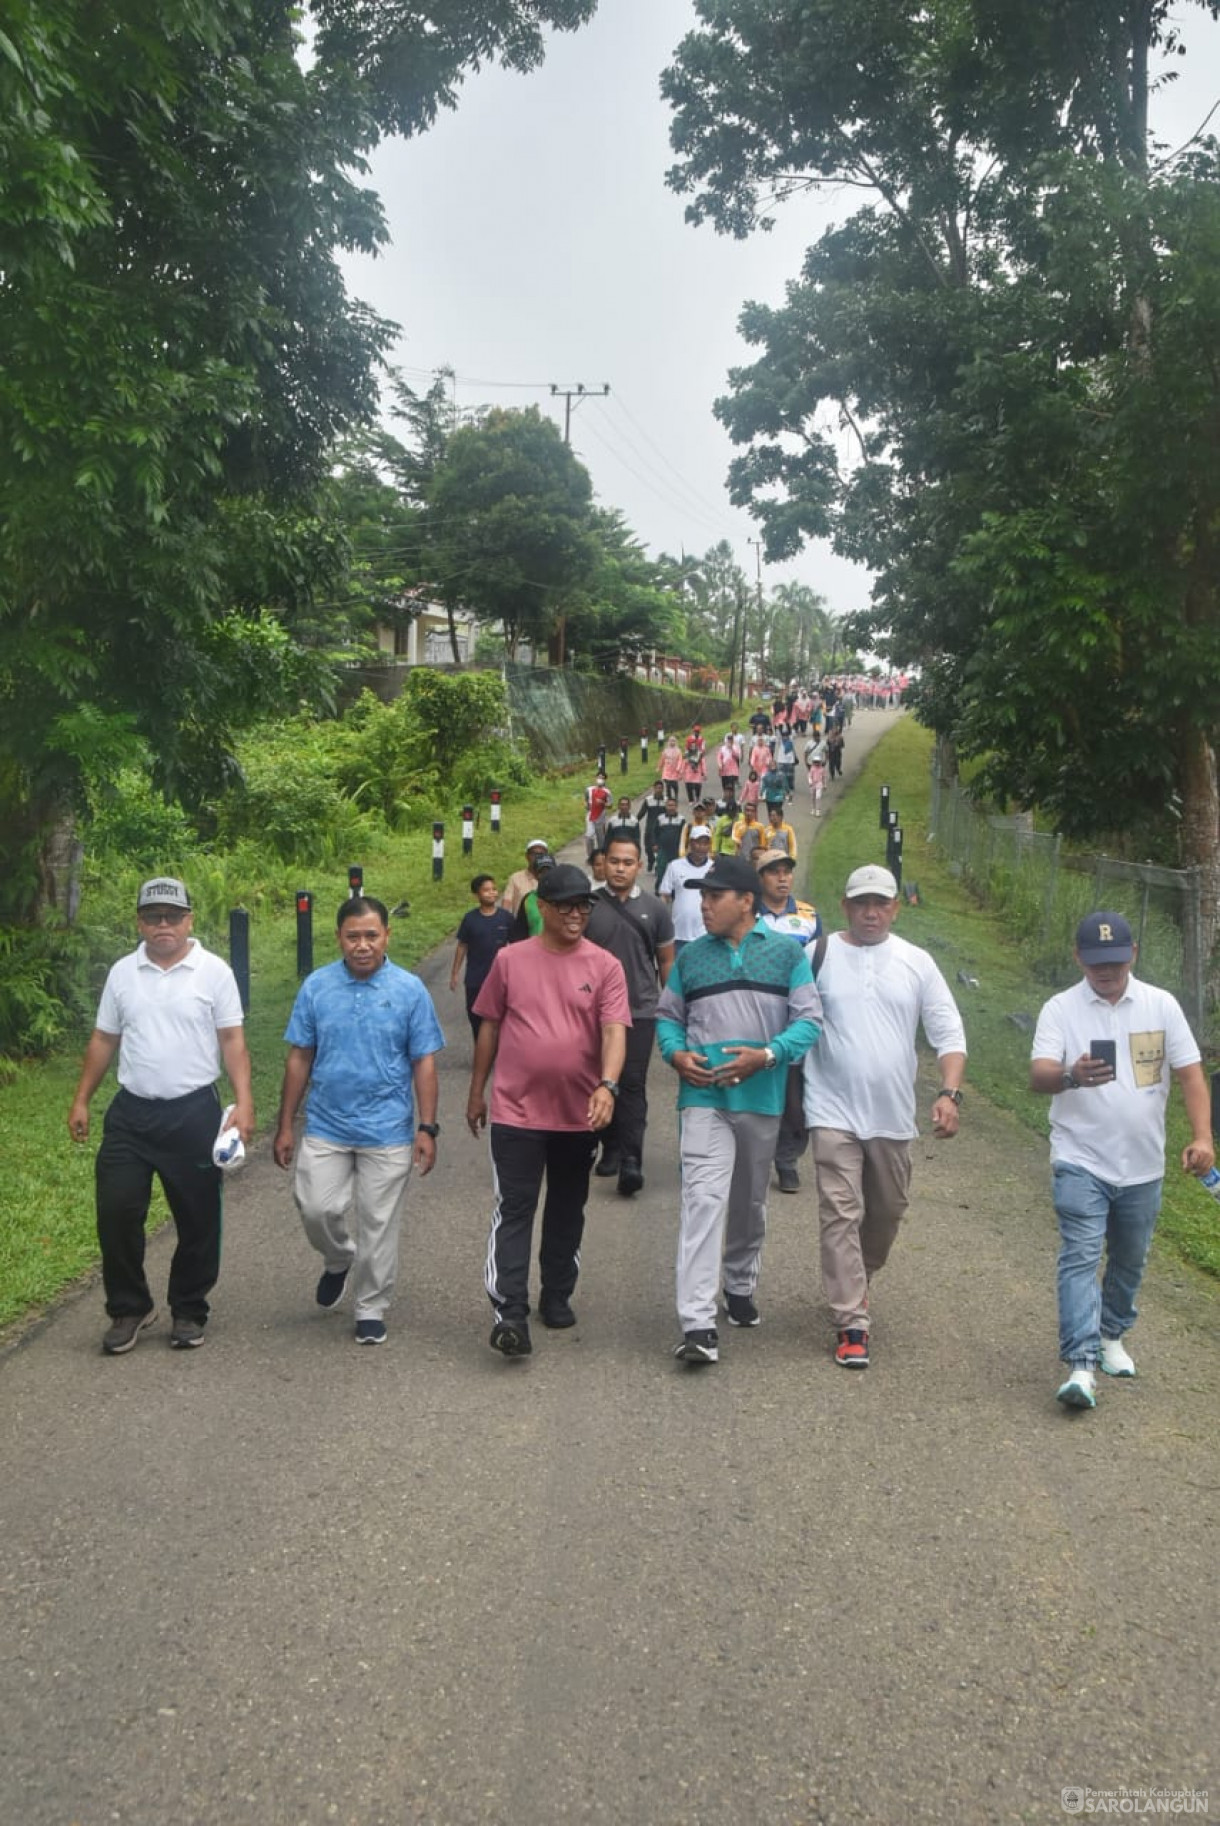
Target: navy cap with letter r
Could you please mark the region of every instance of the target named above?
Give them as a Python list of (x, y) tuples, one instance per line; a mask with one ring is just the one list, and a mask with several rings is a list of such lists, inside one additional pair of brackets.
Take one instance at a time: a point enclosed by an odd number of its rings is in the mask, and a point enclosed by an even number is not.
[(1078, 925), (1076, 936), (1076, 951), (1081, 963), (1092, 965), (1129, 962), (1134, 956), (1135, 948), (1131, 927), (1123, 915), (1113, 910), (1101, 910), (1085, 916)]

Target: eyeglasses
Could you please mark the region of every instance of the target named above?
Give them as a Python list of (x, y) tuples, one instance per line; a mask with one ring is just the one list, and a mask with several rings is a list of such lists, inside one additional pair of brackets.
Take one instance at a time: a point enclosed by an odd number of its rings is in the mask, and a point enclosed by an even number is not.
[(592, 900), (580, 900), (565, 902), (552, 902), (544, 903), (553, 907), (564, 918), (573, 912), (586, 918), (591, 912)]
[(188, 910), (172, 909), (145, 909), (140, 911), (138, 916), (141, 923), (152, 925), (167, 924), (174, 926), (181, 924), (189, 915)]

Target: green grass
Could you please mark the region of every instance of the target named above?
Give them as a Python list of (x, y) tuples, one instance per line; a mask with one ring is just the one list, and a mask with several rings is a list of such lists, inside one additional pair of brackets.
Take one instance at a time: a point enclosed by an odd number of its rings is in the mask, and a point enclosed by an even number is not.
[[(67, 1137), (66, 1119), (79, 1071), (84, 1034), (72, 1051), (40, 1063), (23, 1065), (0, 1088), (0, 1132), (4, 1138), (5, 1171), (0, 1186), (0, 1327), (42, 1306), (96, 1263), (92, 1161), (114, 1080), (109, 1078), (92, 1102), (90, 1143), (82, 1148)], [(491, 834), (487, 805), (481, 806), (471, 857), (461, 855), (461, 819), (454, 807), (441, 809), (446, 821), (446, 871), (440, 883), (432, 879), (430, 826), (401, 837), (386, 837), (348, 860), (363, 866), (365, 890), (391, 906), (406, 898), (410, 914), (394, 922), (391, 954), (408, 968), (453, 935), (462, 914), (473, 904), (468, 885), (475, 872), (492, 872), (501, 883), (524, 862), (524, 843), (543, 835), (557, 848), (583, 831), (585, 787), (591, 777), (592, 762), (564, 776), (552, 776), (506, 793), (500, 836)], [(285, 904), (288, 872), (279, 864), (268, 870), (266, 891), (253, 898), (251, 925), (251, 1005), (247, 1025), (260, 1132), (274, 1124), (285, 1049), (282, 1036), (297, 986), (294, 907)], [(346, 872), (303, 868), (295, 872), (297, 884), (314, 892), (314, 964), (334, 959), (334, 913), (347, 892)], [(609, 756), (608, 782), (615, 794), (628, 791), (636, 802), (653, 783), (658, 755), (654, 739), (648, 767), (641, 766), (638, 741), (630, 745), (628, 774), (619, 772), (617, 750)], [(205, 944), (227, 956), (228, 930), (197, 915), (195, 931)], [(704, 728), (710, 748), (714, 748), (725, 722)], [(152, 1222), (164, 1221), (166, 1212), (158, 1194)], [(87, 895), (80, 917), (91, 918)]]
[[(992, 910), (984, 907), (952, 873), (939, 851), (928, 843), (932, 736), (908, 717), (884, 737), (869, 757), (857, 782), (817, 832), (811, 857), (810, 885), (828, 929), (843, 925), (839, 903), (846, 876), (860, 863), (885, 861), (885, 837), (879, 827), (879, 789), (886, 783), (903, 831), (903, 887), (918, 886), (918, 905), (903, 905), (896, 930), (931, 952), (945, 975), (962, 1011), (968, 1045), (967, 1092), (977, 1091), (1042, 1137), (1048, 1134), (1049, 1102), (1027, 1089), (1032, 1023), (1047, 996), (1079, 979), (1068, 954), (1053, 979), (1037, 968)], [(1212, 1199), (1176, 1165), (1190, 1132), (1176, 1088), (1169, 1104), (1167, 1168), (1162, 1213), (1157, 1233), (1157, 1248), (1220, 1277), (1220, 1232)], [(959, 975), (977, 979), (977, 986), (959, 981)]]

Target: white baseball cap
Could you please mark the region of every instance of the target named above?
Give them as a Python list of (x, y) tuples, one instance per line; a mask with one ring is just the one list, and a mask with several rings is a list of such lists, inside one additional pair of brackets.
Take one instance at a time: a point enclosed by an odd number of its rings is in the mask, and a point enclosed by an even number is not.
[(850, 899), (872, 895), (891, 900), (897, 898), (899, 890), (895, 877), (889, 870), (879, 865), (871, 864), (856, 869), (848, 878), (843, 897)]
[(688, 842), (702, 838), (711, 839), (713, 834), (711, 829), (707, 825), (701, 824), (692, 826), (688, 834)]

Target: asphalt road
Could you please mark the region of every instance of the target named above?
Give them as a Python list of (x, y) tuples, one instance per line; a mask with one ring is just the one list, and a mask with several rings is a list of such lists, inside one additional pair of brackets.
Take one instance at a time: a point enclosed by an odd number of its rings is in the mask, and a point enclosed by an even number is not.
[[(957, 1141), (918, 1144), (914, 1204), (875, 1296), (874, 1366), (864, 1375), (836, 1369), (818, 1286), (813, 1195), (774, 1199), (756, 1332), (725, 1331), (720, 1365), (691, 1372), (671, 1360), (677, 1183), (673, 1082), (656, 1064), (645, 1192), (633, 1202), (594, 1182), (574, 1332), (536, 1332), (533, 1358), (509, 1364), (490, 1352), (481, 1271), (489, 1204), (489, 1160), (461, 1122), (471, 1046), (444, 954), (423, 966), (447, 1026), (439, 1167), (412, 1189), (389, 1346), (356, 1349), (346, 1305), (327, 1315), (311, 1303), (317, 1267), (265, 1142), (230, 1191), (224, 1268), (205, 1350), (171, 1353), (165, 1319), (127, 1358), (102, 1359), (100, 1290), (73, 1295), (0, 1358), (0, 1821), (40, 1826), (414, 1826), (622, 1821), (666, 1825), (1061, 1821), (1064, 1788), (1206, 1790), (1220, 1814), (1216, 1576), (1220, 1356), (1215, 1289), (1192, 1274), (1154, 1268), (1133, 1342), (1140, 1378), (1103, 1388), (1097, 1413), (1072, 1417), (1057, 1409), (1052, 1220), (1044, 1145), (971, 1096)], [(848, 751), (853, 764), (889, 717), (859, 715)], [(170, 1244), (151, 1244), (154, 1281), (162, 1289)]]

